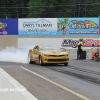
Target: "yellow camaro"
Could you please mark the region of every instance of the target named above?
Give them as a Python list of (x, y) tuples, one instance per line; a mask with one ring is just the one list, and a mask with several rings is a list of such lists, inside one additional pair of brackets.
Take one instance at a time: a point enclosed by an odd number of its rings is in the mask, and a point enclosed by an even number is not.
[(65, 51), (67, 50), (61, 49), (53, 45), (38, 45), (36, 46), (32, 49), (29, 50), (28, 59), (29, 64), (34, 63), (35, 62), (40, 64), (41, 65), (48, 63), (63, 64), (67, 66), (69, 62), (69, 56), (67, 52)]

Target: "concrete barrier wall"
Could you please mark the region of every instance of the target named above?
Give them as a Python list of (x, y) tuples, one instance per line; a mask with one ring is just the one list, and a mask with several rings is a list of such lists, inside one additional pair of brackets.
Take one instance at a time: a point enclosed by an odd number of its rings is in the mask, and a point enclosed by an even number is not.
[[(2, 50), (6, 48), (8, 46), (9, 47), (14, 46), (12, 47), (18, 48), (18, 38), (67, 38), (65, 39), (70, 38), (91, 38), (95, 39), (96, 38), (100, 38), (100, 35), (52, 35), (54, 36), (50, 35), (49, 36), (47, 35), (24, 35), (26, 36), (20, 35), (1, 35), (0, 38), (0, 50)], [(76, 52), (76, 50), (70, 49), (68, 49), (68, 53), (69, 51), (72, 52)], [(87, 50), (89, 52), (92, 50)]]

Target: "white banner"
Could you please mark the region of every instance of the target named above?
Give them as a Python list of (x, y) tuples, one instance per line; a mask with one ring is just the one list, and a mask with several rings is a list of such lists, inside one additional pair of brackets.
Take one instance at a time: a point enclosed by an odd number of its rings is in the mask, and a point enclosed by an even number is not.
[[(59, 47), (60, 48), (72, 49), (76, 49), (76, 45), (73, 43), (78, 43), (79, 42), (79, 38), (18, 38), (18, 48), (24, 48), (28, 46), (33, 46), (34, 47), (36, 45), (55, 45)], [(98, 38), (93, 38), (95, 39), (89, 38), (85, 38), (82, 40), (83, 44), (83, 49), (91, 49), (93, 47), (97, 47), (98, 44), (100, 47), (100, 39)]]
[(18, 35), (56, 35), (57, 33), (57, 18), (19, 18), (18, 21)]

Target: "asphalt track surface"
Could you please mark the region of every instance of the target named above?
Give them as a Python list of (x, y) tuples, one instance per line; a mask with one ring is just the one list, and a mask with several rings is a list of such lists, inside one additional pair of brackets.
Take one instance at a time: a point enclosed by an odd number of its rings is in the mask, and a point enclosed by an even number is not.
[[(5, 71), (20, 83), (32, 94), (39, 100), (100, 100), (100, 62), (96, 62), (92, 60), (91, 59), (91, 54), (88, 55), (86, 60), (75, 60), (76, 58), (76, 54), (74, 53), (69, 53), (70, 59), (69, 65), (67, 66), (61, 65), (63, 64), (53, 65), (47, 65), (41, 66), (38, 64), (27, 64), (23, 63), (5, 62), (0, 62), (0, 68), (4, 69)], [(45, 77), (44, 79), (35, 74), (31, 73), (34, 72), (40, 75)], [(69, 89), (75, 92), (75, 93), (68, 91), (68, 89)], [(86, 97), (86, 99), (83, 99), (82, 96), (84, 97)], [(58, 84), (53, 84), (53, 82), (57, 83)], [(81, 95), (81, 96), (78, 96), (77, 93)], [(65, 88), (67, 88), (67, 90), (66, 90)], [(24, 70), (27, 69), (29, 70)], [(63, 86), (64, 88), (62, 88)], [(62, 86), (59, 86), (60, 85)]]

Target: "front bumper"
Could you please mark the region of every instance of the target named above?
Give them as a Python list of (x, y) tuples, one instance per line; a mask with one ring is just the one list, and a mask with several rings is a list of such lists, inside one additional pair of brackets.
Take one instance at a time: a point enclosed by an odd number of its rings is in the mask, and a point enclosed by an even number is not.
[(68, 63), (69, 61), (69, 56), (65, 57), (48, 57), (44, 56), (42, 59), (42, 62), (45, 63)]

